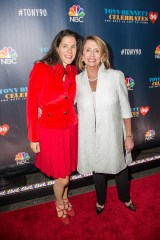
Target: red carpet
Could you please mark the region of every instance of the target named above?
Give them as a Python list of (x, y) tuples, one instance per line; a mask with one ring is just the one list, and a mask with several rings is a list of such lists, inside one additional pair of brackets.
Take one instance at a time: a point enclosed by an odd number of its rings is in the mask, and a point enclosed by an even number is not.
[(156, 174), (139, 179), (132, 180), (131, 185), (131, 195), (137, 207), (137, 212), (133, 212), (129, 210), (118, 200), (117, 195), (116, 188), (112, 187), (108, 188), (108, 197), (105, 210), (101, 215), (97, 216), (95, 212), (95, 192), (75, 196), (70, 199), (76, 212), (76, 216), (72, 218), (69, 226), (64, 226), (61, 222), (57, 221), (53, 202), (31, 207), (8, 212), (0, 214), (0, 239), (3, 240), (107, 240), (160, 240), (160, 174)]

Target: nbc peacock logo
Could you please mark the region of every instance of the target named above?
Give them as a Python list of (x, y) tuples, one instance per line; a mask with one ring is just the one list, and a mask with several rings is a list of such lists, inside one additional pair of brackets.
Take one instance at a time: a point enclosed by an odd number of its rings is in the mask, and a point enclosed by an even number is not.
[(154, 139), (155, 135), (155, 131), (152, 129), (150, 130), (148, 130), (145, 135), (145, 140), (150, 140)]
[(160, 46), (159, 44), (156, 48), (155, 53), (155, 57), (156, 59), (160, 59)]
[(4, 47), (4, 48), (0, 50), (0, 58), (1, 64), (15, 64), (17, 63), (16, 59), (17, 61), (18, 53), (17, 55), (16, 50), (10, 47)]
[(29, 161), (30, 157), (28, 153), (24, 152), (20, 152), (15, 156), (15, 160), (17, 164), (17, 165), (21, 165), (29, 163)]
[(126, 77), (125, 81), (126, 79), (126, 85), (128, 90), (133, 90), (134, 85), (135, 87), (135, 83), (134, 79), (133, 79), (130, 77)]
[(73, 5), (69, 10), (68, 14), (70, 17), (70, 22), (78, 22), (82, 23), (83, 22), (83, 18), (85, 15), (83, 8), (82, 8), (78, 5)]

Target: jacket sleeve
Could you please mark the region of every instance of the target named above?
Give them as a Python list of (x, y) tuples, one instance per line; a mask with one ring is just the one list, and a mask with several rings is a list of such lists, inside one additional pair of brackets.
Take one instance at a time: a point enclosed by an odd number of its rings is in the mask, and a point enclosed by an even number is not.
[(128, 96), (128, 91), (125, 83), (125, 79), (124, 75), (120, 70), (119, 72), (119, 76), (118, 87), (118, 91), (120, 104), (122, 116), (123, 119), (128, 118), (132, 118), (132, 115), (129, 101)]
[(26, 108), (27, 121), (28, 133), (28, 139), (33, 142), (37, 142), (39, 141), (38, 132), (38, 108), (39, 100), (41, 93), (43, 82), (43, 68), (41, 63), (36, 63), (33, 67), (29, 76), (28, 89), (27, 101)]

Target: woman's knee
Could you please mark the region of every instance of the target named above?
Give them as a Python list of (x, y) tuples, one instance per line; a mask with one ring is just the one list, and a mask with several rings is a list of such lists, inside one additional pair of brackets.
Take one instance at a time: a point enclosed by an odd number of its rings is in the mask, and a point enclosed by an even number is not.
[(69, 177), (67, 176), (66, 178), (62, 178), (56, 179), (56, 183), (60, 185), (65, 187), (66, 186), (69, 184)]

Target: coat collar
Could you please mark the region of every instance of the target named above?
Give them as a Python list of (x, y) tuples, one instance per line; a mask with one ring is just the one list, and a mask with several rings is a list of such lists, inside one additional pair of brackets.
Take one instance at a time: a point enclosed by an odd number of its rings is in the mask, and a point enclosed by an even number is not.
[[(107, 70), (104, 64), (105, 63), (101, 63), (101, 64), (98, 70), (98, 75), (102, 72)], [(85, 68), (84, 72), (86, 77), (87, 76), (88, 76), (87, 72), (87, 68)]]
[(66, 73), (71, 72), (71, 65), (67, 65), (67, 66), (65, 69), (61, 64), (57, 63), (54, 67), (56, 72), (63, 73), (63, 74)]
[(104, 72), (102, 71), (106, 70), (106, 68), (104, 64), (105, 63), (101, 63), (100, 68), (99, 66), (98, 72)]
[[(98, 79), (96, 93), (98, 91), (99, 85), (101, 81), (101, 77), (100, 79), (101, 73), (105, 72), (104, 71), (106, 72), (107, 70), (104, 64), (102, 63), (99, 68), (98, 71)], [(92, 95), (92, 91), (88, 80), (87, 68), (85, 68), (85, 69), (82, 76), (83, 76), (84, 81), (87, 87), (87, 88)]]
[[(98, 70), (98, 77), (99, 75), (99, 74), (107, 70), (104, 64), (105, 63), (101, 63), (101, 65)], [(88, 79), (87, 68), (85, 68), (84, 73), (85, 78)]]
[(52, 70), (54, 73), (55, 79), (57, 83), (59, 83), (62, 88), (64, 88), (64, 82), (62, 80), (64, 76), (65, 74), (66, 76), (66, 81), (68, 86), (71, 86), (74, 79), (73, 70), (72, 72), (73, 67), (72, 66), (74, 65), (67, 65), (67, 66), (65, 69), (61, 64), (57, 63), (56, 65), (52, 66)]

